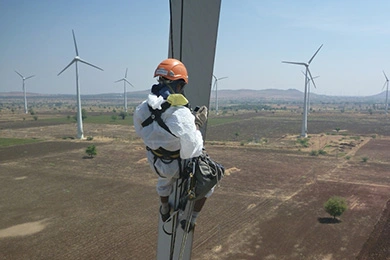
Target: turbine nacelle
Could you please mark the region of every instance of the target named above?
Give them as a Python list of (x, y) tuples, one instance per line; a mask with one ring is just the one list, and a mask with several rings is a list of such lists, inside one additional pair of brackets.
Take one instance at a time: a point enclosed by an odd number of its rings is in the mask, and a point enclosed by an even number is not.
[(115, 83), (122, 81), (126, 82), (127, 83), (133, 87), (135, 87), (127, 80), (127, 76), (128, 68), (127, 68), (125, 73), (125, 77), (114, 82)]
[(24, 77), (22, 74), (15, 70), (15, 71), (22, 79), (24, 81), (35, 76), (36, 75), (32, 75), (28, 77)]

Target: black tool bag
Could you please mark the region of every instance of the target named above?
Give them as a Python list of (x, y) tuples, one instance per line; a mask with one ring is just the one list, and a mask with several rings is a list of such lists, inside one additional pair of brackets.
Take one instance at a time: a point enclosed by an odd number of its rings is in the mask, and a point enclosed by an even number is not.
[(221, 180), (224, 175), (225, 171), (224, 167), (220, 164), (214, 161), (209, 157), (207, 153), (203, 152), (201, 155), (191, 160), (190, 161), (187, 167), (187, 171), (189, 172), (189, 193), (188, 200), (197, 200), (202, 198)]

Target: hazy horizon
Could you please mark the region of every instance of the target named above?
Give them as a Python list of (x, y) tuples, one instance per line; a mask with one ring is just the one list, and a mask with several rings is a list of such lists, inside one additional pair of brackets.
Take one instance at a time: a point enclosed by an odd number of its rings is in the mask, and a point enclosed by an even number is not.
[[(224, 89), (217, 91), (220, 93), (220, 99), (222, 94), (227, 91), (256, 91), (260, 92), (265, 91), (280, 91), (285, 92), (292, 91), (296, 91), (304, 95), (303, 91), (296, 89)], [(313, 95), (325, 96), (330, 97), (346, 97), (346, 98), (350, 97), (355, 98), (353, 97), (362, 98), (371, 97), (375, 96), (379, 98), (381, 96), (385, 97), (386, 93), (387, 92), (383, 91), (376, 94), (363, 96), (349, 95), (337, 96), (339, 95), (331, 95), (316, 93), (310, 93)], [(76, 97), (76, 93), (56, 93), (54, 94), (46, 93), (30, 92), (26, 92), (26, 96), (36, 95), (51, 96), (72, 95)], [(117, 95), (123, 98), (123, 92), (119, 93), (114, 91), (110, 92), (98, 93), (82, 93), (81, 96), (98, 95)], [(1, 92), (0, 90), (0, 96), (7, 96), (7, 94), (16, 94), (16, 96), (22, 96), (24, 91), (11, 91)], [(127, 90), (128, 97), (131, 97), (132, 92), (133, 93), (150, 92), (150, 89), (131, 90)], [(215, 91), (211, 91), (211, 97), (215, 99)], [(210, 106), (214, 101), (215, 100), (210, 100)], [(145, 97), (146, 99), (146, 94)]]
[[(325, 44), (309, 66), (313, 76), (321, 76), (315, 80), (317, 88), (311, 88), (312, 93), (336, 96), (370, 96), (382, 93), (385, 80), (382, 70), (390, 77), (390, 61), (386, 55), (390, 38), (390, 22), (387, 18), (390, 2), (381, 0), (374, 3), (363, 1), (318, 1), (314, 6), (312, 1), (302, 0), (291, 2), (282, 1), (260, 2), (253, 0), (245, 0), (238, 3), (222, 0), (214, 70), (216, 77), (229, 77), (219, 82), (219, 89), (279, 89), (284, 90), (291, 89), (304, 90), (303, 66), (283, 64), (282, 61), (308, 62), (320, 45)], [(0, 92), (22, 92), (22, 80), (15, 70), (26, 77), (37, 75), (25, 81), (27, 92), (46, 94), (76, 94), (74, 64), (59, 76), (57, 75), (75, 56), (72, 32), (74, 28), (80, 57), (104, 70), (100, 71), (85, 64), (79, 64), (81, 94), (114, 93), (123, 94), (123, 82), (113, 83), (123, 77), (128, 67), (128, 79), (136, 88), (127, 87), (128, 92), (147, 89), (156, 82), (152, 73), (159, 62), (167, 57), (169, 24), (169, 1), (130, 1), (118, 0), (107, 2), (99, 0), (91, 2), (55, 1), (39, 1), (27, 2), (6, 0), (0, 2), (0, 31), (3, 40), (0, 47)]]

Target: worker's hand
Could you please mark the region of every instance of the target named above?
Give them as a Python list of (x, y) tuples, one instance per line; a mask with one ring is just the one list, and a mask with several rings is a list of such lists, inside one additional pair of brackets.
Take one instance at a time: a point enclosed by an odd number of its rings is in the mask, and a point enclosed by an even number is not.
[(207, 120), (208, 112), (208, 110), (206, 106), (203, 106), (199, 108), (199, 109), (195, 114), (195, 123), (199, 130), (203, 125), (204, 125)]

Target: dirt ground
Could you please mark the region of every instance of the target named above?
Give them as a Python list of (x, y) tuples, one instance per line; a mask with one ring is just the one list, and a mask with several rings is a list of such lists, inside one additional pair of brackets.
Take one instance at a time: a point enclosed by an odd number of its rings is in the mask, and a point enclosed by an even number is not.
[[(309, 147), (299, 149), (289, 134), (273, 140), (266, 145), (259, 145), (228, 143), (206, 143), (206, 148), (211, 157), (225, 166), (226, 175), (213, 195), (207, 202), (199, 218), (194, 240), (192, 260), (225, 259), (231, 260), (244, 259), (318, 259), (329, 260), (352, 259), (390, 259), (389, 245), (390, 241), (389, 203), (390, 193), (390, 137), (381, 135), (375, 138), (368, 136), (357, 139), (319, 134), (311, 137)], [(130, 126), (120, 126), (84, 124), (84, 132), (94, 136), (93, 141), (67, 140), (61, 138), (76, 130), (74, 124), (58, 125), (40, 125), (36, 122), (30, 122), (37, 125), (14, 126), (10, 123), (5, 127), (0, 127), (0, 137), (37, 138), (45, 141), (37, 143), (0, 148), (0, 259), (155, 259), (157, 238), (158, 198), (155, 191), (156, 177), (152, 174), (146, 161), (144, 147)], [(328, 198), (335, 195), (346, 198), (349, 208), (335, 223), (324, 210), (323, 205)], [(86, 158), (85, 148), (92, 143), (96, 145), (98, 153), (94, 159)], [(310, 150), (326, 149), (327, 155), (309, 156)], [(216, 135), (210, 127), (210, 136)]]

